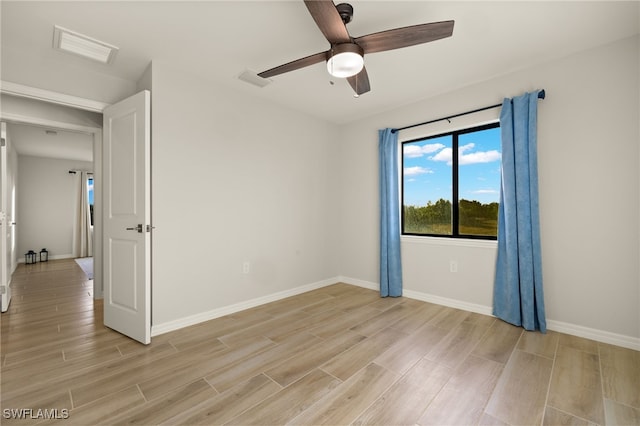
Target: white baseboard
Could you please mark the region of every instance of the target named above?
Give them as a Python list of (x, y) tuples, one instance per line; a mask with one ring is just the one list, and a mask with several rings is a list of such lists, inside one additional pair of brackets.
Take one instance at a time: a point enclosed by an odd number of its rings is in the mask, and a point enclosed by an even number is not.
[(336, 282), (339, 282), (352, 285), (361, 287), (373, 290), (379, 291), (380, 285), (377, 283), (367, 281), (343, 276), (339, 276), (335, 278)]
[(74, 259), (77, 257), (72, 254), (65, 254), (63, 255), (55, 255), (49, 256), (50, 261), (51, 260), (70, 259)]
[[(413, 299), (436, 304), (486, 315), (491, 315), (491, 307), (471, 303), (443, 297), (415, 291), (411, 290), (403, 289), (403, 296)], [(379, 290), (379, 284), (343, 276), (340, 276), (336, 278), (344, 283), (374, 290)]]
[(404, 290), (402, 294), (406, 297), (422, 301), (445, 306), (466, 311), (492, 316), (492, 307), (443, 297), (409, 290)]
[(337, 283), (335, 278), (328, 279), (287, 290), (238, 303), (233, 305), (223, 307), (176, 320), (163, 323), (162, 324), (152, 325), (151, 336), (156, 336), (185, 327), (224, 316), (289, 297)]
[[(151, 335), (155, 336), (217, 318), (261, 305), (279, 300), (340, 282), (373, 290), (379, 290), (379, 283), (342, 276), (338, 276), (269, 295), (257, 298), (172, 321), (152, 326)], [(547, 319), (547, 328), (553, 331), (560, 332), (601, 342), (640, 351), (640, 338), (628, 336), (549, 319)], [(404, 297), (486, 315), (492, 316), (492, 307), (443, 297), (421, 292), (406, 289), (402, 291)]]
[[(618, 334), (554, 320), (547, 319), (547, 329), (588, 339), (640, 351), (640, 338)], [(492, 316), (492, 307), (457, 300), (420, 292), (404, 289), (403, 296), (414, 299), (481, 314)], [(341, 276), (336, 278), (341, 282), (375, 290), (379, 289), (380, 284), (347, 277)]]
[[(55, 260), (68, 259), (72, 259), (76, 257), (72, 254), (64, 254), (62, 255), (50, 255), (48, 256), (48, 260)], [(23, 258), (19, 258), (16, 263), (20, 263), (24, 264), (25, 262), (24, 256)], [(36, 262), (39, 263), (39, 262), (40, 261)]]
[(547, 319), (547, 329), (589, 339), (600, 342), (614, 345), (640, 351), (640, 338), (633, 337), (596, 329), (594, 329), (577, 325), (554, 320)]

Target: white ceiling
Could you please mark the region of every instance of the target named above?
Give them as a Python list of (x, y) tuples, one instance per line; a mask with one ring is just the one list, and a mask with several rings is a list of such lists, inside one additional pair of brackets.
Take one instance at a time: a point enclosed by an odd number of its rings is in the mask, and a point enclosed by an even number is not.
[[(353, 0), (354, 20), (347, 27), (353, 37), (393, 28), (441, 20), (456, 20), (452, 38), (398, 50), (373, 54), (364, 58), (373, 90), (356, 100), (346, 81), (340, 80), (331, 85), (324, 63), (271, 78), (274, 82), (263, 89), (238, 80), (237, 76), (247, 68), (259, 72), (298, 58), (326, 50), (329, 46), (301, 0), (281, 1), (205, 1), (189, 2), (143, 1), (134, 2), (54, 1), (39, 2), (3, 0), (0, 4), (2, 24), (2, 63), (38, 63), (52, 73), (66, 72), (68, 79), (86, 79), (93, 74), (107, 74), (135, 82), (152, 60), (171, 64), (210, 80), (335, 123), (344, 123), (580, 51), (638, 34), (640, 15), (638, 1), (493, 2), (369, 1)], [(52, 49), (53, 28), (56, 24), (120, 47), (113, 65), (102, 65)]]
[(93, 137), (87, 134), (57, 130), (53, 131), (42, 127), (10, 123), (8, 123), (8, 130), (11, 140), (19, 155), (33, 156), (49, 158), (75, 160), (93, 162)]

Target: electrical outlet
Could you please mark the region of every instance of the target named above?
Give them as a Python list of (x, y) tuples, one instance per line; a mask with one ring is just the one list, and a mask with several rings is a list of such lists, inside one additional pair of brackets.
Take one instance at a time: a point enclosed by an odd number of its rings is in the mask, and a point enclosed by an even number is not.
[(450, 260), (450, 271), (451, 273), (455, 273), (458, 272), (458, 262), (453, 260)]
[(251, 269), (251, 266), (249, 261), (244, 261), (242, 265), (242, 273), (245, 274), (249, 274)]

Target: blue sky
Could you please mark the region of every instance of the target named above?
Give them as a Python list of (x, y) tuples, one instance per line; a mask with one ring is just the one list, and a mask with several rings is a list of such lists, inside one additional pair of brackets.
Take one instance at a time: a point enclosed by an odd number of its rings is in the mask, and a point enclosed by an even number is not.
[[(429, 200), (434, 202), (441, 198), (450, 200), (452, 188), (452, 162), (451, 135), (439, 137), (410, 143), (403, 144), (404, 170), (404, 205), (425, 206)], [(500, 128), (494, 128), (478, 132), (459, 135), (460, 166), (459, 177), (460, 198), (471, 200), (477, 200), (483, 203), (499, 202), (500, 176)]]
[(88, 183), (88, 190), (89, 204), (94, 204), (94, 192), (93, 179), (90, 179)]

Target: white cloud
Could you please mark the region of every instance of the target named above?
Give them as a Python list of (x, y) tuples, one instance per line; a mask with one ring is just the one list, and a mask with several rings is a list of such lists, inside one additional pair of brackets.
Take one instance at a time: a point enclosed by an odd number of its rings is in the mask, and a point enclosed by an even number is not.
[(404, 170), (404, 176), (412, 176), (424, 174), (429, 174), (433, 173), (433, 170), (418, 166), (413, 166), (415, 167), (405, 167)]
[(424, 154), (428, 154), (442, 149), (446, 146), (440, 143), (435, 143), (437, 144), (429, 144), (422, 146), (422, 150)]
[(459, 163), (461, 165), (473, 164), (494, 162), (495, 161), (500, 161), (501, 157), (501, 153), (495, 150), (490, 150), (492, 151), (479, 152), (467, 154), (463, 154), (460, 156)]
[(443, 144), (437, 143), (435, 144), (428, 144), (421, 146), (410, 144), (404, 145), (403, 152), (404, 156), (408, 158), (418, 158), (423, 156), (440, 150), (445, 147)]
[(452, 148), (445, 148), (440, 151), (435, 155), (428, 158), (431, 160), (436, 161), (445, 162), (449, 165), (453, 164), (452, 163)]
[(498, 194), (499, 192), (498, 190), (492, 189), (479, 189), (481, 190), (470, 191), (474, 194)]
[[(463, 165), (483, 163), (487, 163), (501, 160), (501, 153), (496, 150), (472, 152), (468, 152), (475, 147), (475, 144), (470, 143), (459, 147), (459, 165)], [(449, 165), (452, 165), (452, 148), (446, 148), (430, 158), (431, 160), (445, 162)]]
[(475, 145), (474, 143), (468, 143), (468, 144), (460, 146), (459, 147), (459, 151), (460, 153), (464, 153), (464, 152), (472, 149), (476, 146)]
[(403, 152), (404, 156), (410, 158), (417, 158), (423, 156), (421, 147), (415, 145), (404, 145)]

